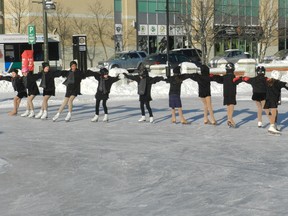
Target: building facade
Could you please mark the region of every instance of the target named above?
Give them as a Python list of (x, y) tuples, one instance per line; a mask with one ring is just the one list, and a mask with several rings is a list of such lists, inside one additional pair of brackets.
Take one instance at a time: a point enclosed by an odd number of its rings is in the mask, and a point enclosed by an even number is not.
[[(110, 26), (113, 30), (105, 40), (109, 55), (117, 51), (126, 50), (143, 50), (148, 53), (161, 52), (166, 51), (167, 37), (167, 27), (169, 36), (169, 50), (174, 48), (191, 47), (190, 38), (196, 37), (190, 34), (184, 24), (183, 17), (188, 17), (192, 22), (196, 22), (194, 9), (199, 0), (168, 0), (169, 4), (169, 16), (167, 16), (166, 0), (108, 0), (104, 1), (99, 1), (105, 9), (111, 10), (111, 14), (108, 18), (114, 26)], [(258, 56), (259, 42), (263, 36), (263, 28), (261, 25), (261, 13), (270, 11), (271, 4), (277, 6), (278, 28), (279, 30), (273, 42), (267, 51), (270, 54), (278, 50), (288, 48), (288, 0), (277, 0), (273, 1), (261, 0), (203, 0), (203, 2), (212, 1), (214, 13), (213, 22), (216, 38), (213, 42), (213, 49), (211, 57), (220, 53), (227, 49), (236, 48), (249, 52), (254, 57)], [(89, 4), (96, 2), (92, 0), (61, 0), (62, 7), (69, 8), (69, 19), (91, 19), (91, 14), (89, 10)], [(0, 0), (0, 33), (16, 33), (17, 28), (10, 27), (17, 24), (11, 11), (6, 8), (10, 0)], [(20, 0), (27, 1), (28, 7), (27, 12), (23, 14), (22, 27), (25, 29), (30, 22), (34, 22), (38, 23), (37, 29), (38, 33), (42, 33), (42, 17), (41, 8), (31, 0)], [(100, 53), (96, 60), (104, 59)], [(271, 2), (263, 7), (263, 2)], [(97, 42), (98, 50), (103, 50)], [(48, 15), (48, 21), (52, 15)], [(200, 48), (200, 44), (194, 43)], [(85, 32), (76, 32), (78, 33), (85, 34)], [(167, 24), (167, 17), (169, 21)]]

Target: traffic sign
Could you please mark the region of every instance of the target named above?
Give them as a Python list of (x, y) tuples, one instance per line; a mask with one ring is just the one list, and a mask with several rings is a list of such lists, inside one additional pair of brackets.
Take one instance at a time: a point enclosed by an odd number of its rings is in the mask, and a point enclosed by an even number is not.
[(31, 44), (35, 44), (36, 42), (36, 29), (35, 25), (28, 25), (28, 43)]

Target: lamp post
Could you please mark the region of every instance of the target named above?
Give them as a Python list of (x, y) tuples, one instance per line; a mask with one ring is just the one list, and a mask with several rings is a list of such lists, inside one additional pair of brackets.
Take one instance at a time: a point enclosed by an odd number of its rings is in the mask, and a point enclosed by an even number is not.
[(167, 61), (166, 76), (170, 76), (170, 70), (169, 55), (170, 40), (169, 39), (169, 0), (166, 0), (166, 41), (167, 39), (166, 45), (166, 49)]
[(43, 33), (44, 51), (44, 61), (47, 62), (49, 61), (49, 57), (48, 42), (48, 33), (47, 16), (47, 11), (50, 10), (55, 10), (56, 8), (55, 3), (51, 0), (42, 0), (41, 2), (39, 1), (31, 1), (34, 3), (42, 4), (42, 8), (43, 24)]

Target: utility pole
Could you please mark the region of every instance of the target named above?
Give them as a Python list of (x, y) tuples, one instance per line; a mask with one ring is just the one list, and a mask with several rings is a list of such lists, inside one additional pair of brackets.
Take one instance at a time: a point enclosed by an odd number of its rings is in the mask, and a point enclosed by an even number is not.
[(170, 75), (170, 70), (169, 55), (169, 49), (170, 45), (169, 36), (169, 0), (166, 0), (166, 41), (167, 39), (166, 47), (167, 63), (166, 72), (166, 76), (169, 77)]

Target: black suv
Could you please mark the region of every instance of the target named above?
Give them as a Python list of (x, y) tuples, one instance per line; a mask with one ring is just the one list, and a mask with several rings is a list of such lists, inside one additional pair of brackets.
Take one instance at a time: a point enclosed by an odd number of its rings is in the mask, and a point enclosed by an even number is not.
[(198, 49), (190, 48), (180, 48), (178, 49), (174, 49), (170, 51), (173, 53), (180, 53), (186, 56), (190, 59), (191, 59), (192, 62), (195, 62), (200, 63), (201, 61), (202, 51)]
[[(155, 53), (148, 56), (144, 59), (143, 64), (149, 70), (151, 65), (166, 64), (167, 62), (167, 54), (163, 53)], [(169, 61), (171, 68), (175, 68), (177, 66), (181, 63), (186, 62), (192, 62), (188, 57), (182, 54), (176, 53), (169, 53)]]

